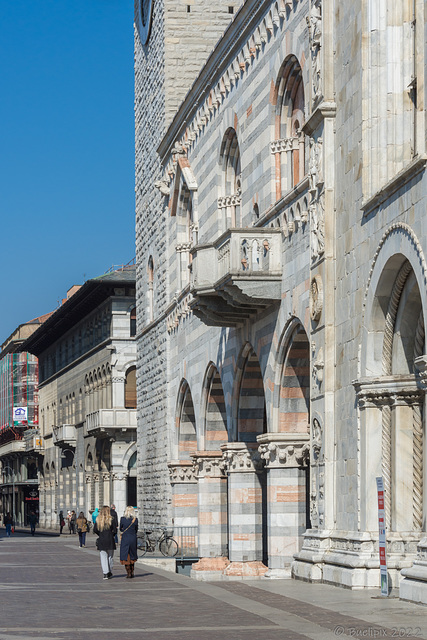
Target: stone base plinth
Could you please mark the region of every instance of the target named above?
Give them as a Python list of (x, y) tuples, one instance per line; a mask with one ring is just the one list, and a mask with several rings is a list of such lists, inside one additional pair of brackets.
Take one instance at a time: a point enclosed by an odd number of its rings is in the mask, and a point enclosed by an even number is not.
[(253, 579), (262, 578), (269, 569), (261, 561), (238, 562), (236, 561), (229, 564), (224, 571), (223, 575), (223, 579), (228, 580), (232, 580)]
[(292, 577), (291, 574), (291, 568), (290, 566), (286, 568), (274, 569), (270, 569), (264, 574), (263, 578), (268, 579), (289, 579)]
[(399, 595), (400, 599), (422, 604), (427, 604), (427, 564), (424, 562), (416, 562), (412, 567), (404, 569), (401, 572), (402, 579), (399, 588)]
[(224, 572), (226, 568), (230, 563), (229, 559), (225, 557), (217, 557), (215, 558), (202, 558), (192, 566), (190, 577), (200, 581), (221, 580)]

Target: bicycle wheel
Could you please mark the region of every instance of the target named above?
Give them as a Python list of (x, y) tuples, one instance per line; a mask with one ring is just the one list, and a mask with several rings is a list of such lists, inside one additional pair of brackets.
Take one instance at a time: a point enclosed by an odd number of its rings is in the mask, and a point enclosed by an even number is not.
[(160, 551), (164, 556), (169, 557), (173, 557), (177, 555), (178, 551), (178, 544), (172, 537), (168, 537), (161, 540), (159, 547)]
[(139, 553), (140, 556), (144, 556), (147, 552), (149, 547), (148, 546), (148, 542), (146, 538), (144, 537), (137, 537), (137, 546)]

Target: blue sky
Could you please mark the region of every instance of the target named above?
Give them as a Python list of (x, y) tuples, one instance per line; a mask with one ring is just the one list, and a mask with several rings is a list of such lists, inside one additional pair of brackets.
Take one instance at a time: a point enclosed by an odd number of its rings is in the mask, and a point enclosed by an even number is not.
[(133, 113), (133, 0), (1, 0), (0, 5), (0, 212), (1, 228), (0, 344), (23, 322), (54, 309), (70, 287), (102, 273), (112, 265), (126, 263), (134, 257), (134, 136)]

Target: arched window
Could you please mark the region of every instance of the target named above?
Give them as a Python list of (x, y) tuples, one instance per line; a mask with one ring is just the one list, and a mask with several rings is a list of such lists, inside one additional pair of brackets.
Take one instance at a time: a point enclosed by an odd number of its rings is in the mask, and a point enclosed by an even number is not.
[(125, 408), (132, 409), (136, 409), (137, 405), (136, 390), (136, 366), (132, 366), (126, 373), (125, 384)]
[(236, 132), (233, 128), (229, 128), (225, 135), (221, 146), (220, 157), (221, 178), (219, 198), (218, 199), (218, 207), (222, 215), (222, 224), (223, 230), (232, 227), (242, 227), (241, 212), (241, 167), (239, 146)]
[(147, 294), (148, 304), (147, 313), (149, 322), (152, 322), (154, 318), (154, 264), (152, 256), (150, 256), (148, 263), (147, 273), (148, 277), (148, 287)]
[(136, 307), (131, 308), (130, 317), (130, 337), (134, 337), (136, 334)]
[(275, 158), (275, 174), (281, 179), (276, 179), (276, 200), (300, 182), (306, 173), (305, 168), (305, 147), (304, 135), (301, 130), (304, 123), (304, 90), (301, 66), (295, 56), (291, 55), (284, 61), (277, 81), (275, 99), (276, 104), (275, 117), (275, 138), (272, 148)]

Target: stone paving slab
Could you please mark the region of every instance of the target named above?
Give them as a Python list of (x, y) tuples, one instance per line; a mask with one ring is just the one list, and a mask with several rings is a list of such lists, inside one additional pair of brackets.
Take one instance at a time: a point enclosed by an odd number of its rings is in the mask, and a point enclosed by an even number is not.
[(7, 539), (0, 531), (0, 640), (40, 639), (89, 640), (97, 638), (101, 632), (105, 638), (124, 640), (137, 638), (163, 640), (237, 640), (304, 640), (308, 638), (323, 640), (340, 637), (410, 637), (427, 638), (427, 623), (424, 608), (394, 599), (384, 600), (374, 599), (372, 592), (352, 592), (324, 585), (313, 585), (291, 581), (276, 581), (199, 583), (184, 576), (137, 564), (135, 580), (126, 580), (124, 568), (117, 561), (112, 580), (103, 581), (98, 552), (95, 548), (95, 536), (88, 536), (86, 549), (78, 549), (77, 536), (33, 537), (18, 533)]

